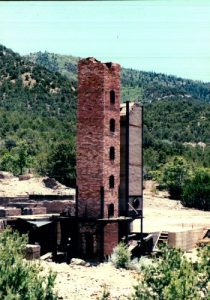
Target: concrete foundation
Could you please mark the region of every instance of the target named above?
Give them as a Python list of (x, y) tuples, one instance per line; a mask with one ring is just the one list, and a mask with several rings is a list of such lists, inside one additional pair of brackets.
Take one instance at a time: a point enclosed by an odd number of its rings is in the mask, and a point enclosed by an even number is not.
[(182, 250), (186, 251), (191, 250), (196, 247), (198, 242), (203, 238), (205, 230), (203, 229), (205, 228), (201, 228), (199, 229), (194, 229), (177, 232), (169, 232), (168, 235), (168, 244), (173, 247), (182, 249)]

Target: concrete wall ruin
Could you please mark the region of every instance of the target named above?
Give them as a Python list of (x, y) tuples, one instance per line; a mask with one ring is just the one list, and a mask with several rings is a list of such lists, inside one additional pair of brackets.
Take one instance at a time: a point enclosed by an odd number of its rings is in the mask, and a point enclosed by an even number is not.
[[(139, 196), (141, 200), (143, 195), (142, 178), (142, 106), (138, 103), (131, 102), (129, 105), (129, 115), (130, 116), (126, 117), (126, 104), (121, 104), (120, 121), (120, 204), (121, 214), (125, 214), (127, 197), (126, 192), (126, 153), (127, 149), (126, 148), (127, 136), (128, 134), (129, 148), (128, 150), (129, 152), (128, 158), (129, 162), (129, 176), (128, 189), (129, 201), (132, 205), (132, 200)], [(141, 210), (141, 203), (135, 208)], [(129, 125), (127, 129), (127, 121)], [(129, 206), (128, 209), (132, 209)]]

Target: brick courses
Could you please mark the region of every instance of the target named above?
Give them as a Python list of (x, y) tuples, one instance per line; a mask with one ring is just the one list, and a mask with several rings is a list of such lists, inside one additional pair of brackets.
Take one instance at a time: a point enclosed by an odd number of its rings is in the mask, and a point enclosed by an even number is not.
[(21, 209), (17, 208), (9, 207), (6, 208), (2, 207), (0, 209), (0, 218), (2, 218), (12, 216), (17, 216), (21, 215)]
[(74, 201), (68, 200), (56, 200), (52, 201), (44, 200), (42, 203), (42, 204), (46, 209), (48, 214), (49, 213), (58, 213), (69, 212), (70, 215), (75, 215), (75, 205)]
[[(113, 219), (119, 217), (119, 201), (120, 167), (120, 65), (111, 63), (101, 63), (93, 58), (90, 58), (79, 61), (78, 72), (79, 81), (78, 90), (77, 117), (77, 143), (76, 147), (77, 159), (76, 165), (78, 194), (78, 217), (95, 220), (79, 224), (79, 243), (83, 254), (88, 249), (86, 237), (90, 234), (93, 241), (92, 249), (95, 255), (110, 255), (113, 249), (118, 244), (118, 221)], [(98, 218), (112, 218), (111, 222), (107, 221), (99, 226)], [(114, 147), (115, 151), (115, 158), (110, 161), (110, 147)], [(114, 204), (114, 210), (112, 215), (108, 215), (108, 208), (110, 204)], [(114, 176), (114, 187), (110, 189), (110, 176)], [(114, 120), (115, 130), (110, 130), (110, 119)], [(104, 190), (104, 195), (103, 202), (101, 202), (101, 190), (102, 186)], [(112, 99), (110, 94), (115, 95)]]
[[(108, 205), (114, 203), (114, 217), (118, 217), (118, 194), (119, 184), (120, 162), (120, 66), (117, 64), (107, 64), (101, 63), (91, 58), (79, 61), (79, 79), (78, 96), (77, 119), (77, 175), (78, 197), (78, 217), (88, 217), (99, 218), (101, 210), (100, 203), (100, 189), (104, 186), (104, 217), (108, 217)], [(115, 161), (109, 159), (109, 150), (112, 145), (115, 149)], [(113, 189), (109, 189), (109, 178), (112, 174), (115, 179), (115, 184)], [(115, 93), (115, 104), (110, 104), (110, 93), (112, 89)], [(110, 132), (110, 119), (115, 119), (115, 132)]]
[(118, 235), (119, 237), (118, 228), (118, 223), (109, 223), (105, 225), (104, 230), (104, 254), (110, 256), (113, 251), (113, 249), (118, 243)]

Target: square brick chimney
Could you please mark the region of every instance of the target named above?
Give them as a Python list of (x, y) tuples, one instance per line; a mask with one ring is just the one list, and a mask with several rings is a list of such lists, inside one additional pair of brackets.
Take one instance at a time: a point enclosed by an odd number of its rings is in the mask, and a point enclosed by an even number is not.
[(76, 213), (78, 224), (78, 232), (79, 250), (85, 257), (98, 256), (103, 257), (111, 254), (113, 249), (118, 243), (123, 233), (124, 236), (127, 222), (126, 217), (120, 218), (119, 213), (120, 158), (120, 65), (113, 63), (102, 63), (93, 58), (81, 59), (78, 66), (78, 75), (79, 79), (78, 92), (77, 115), (77, 139), (76, 148), (77, 158), (76, 162), (77, 182), (77, 190)]
[(93, 218), (106, 218), (113, 217), (117, 218), (119, 215), (119, 201), (120, 167), (120, 65), (112, 63), (102, 63), (93, 58), (89, 58), (80, 60), (78, 68), (79, 83), (78, 90), (77, 121), (77, 160), (76, 164), (77, 176), (78, 198), (77, 209), (78, 217)]

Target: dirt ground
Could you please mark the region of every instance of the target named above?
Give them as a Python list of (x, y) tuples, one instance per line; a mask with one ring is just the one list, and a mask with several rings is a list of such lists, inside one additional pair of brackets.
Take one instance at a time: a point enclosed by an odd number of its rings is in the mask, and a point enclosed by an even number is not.
[[(69, 265), (63, 264), (59, 265), (57, 264), (44, 262), (46, 271), (48, 267), (57, 272), (56, 287), (60, 299), (71, 300), (78, 300), (85, 299), (89, 300), (96, 299), (100, 299), (105, 288), (110, 292), (109, 300), (124, 300), (133, 293), (133, 286), (137, 284), (140, 275), (137, 274), (137, 272), (128, 270), (117, 270), (109, 263), (101, 264), (97, 266), (86, 267)], [(153, 232), (161, 230), (170, 231), (184, 230), (188, 228), (210, 227), (210, 212), (205, 212), (197, 210), (184, 208), (178, 201), (168, 199), (168, 194), (165, 192), (156, 191), (155, 187), (155, 183), (151, 181), (147, 181), (145, 185), (144, 196), (144, 231)], [(196, 251), (195, 248), (192, 252), (187, 254), (191, 259), (195, 259), (196, 255)], [(139, 223), (135, 222), (134, 227), (140, 228)]]
[[(43, 271), (46, 274), (50, 268), (57, 273), (56, 284), (55, 288), (59, 295), (59, 299), (68, 300), (94, 300), (101, 299), (102, 294), (105, 289), (110, 292), (109, 300), (125, 300), (133, 291), (133, 286), (137, 284), (139, 276), (136, 271), (125, 270), (121, 269), (117, 270), (109, 263), (104, 263), (97, 266), (80, 266), (68, 265), (64, 263), (58, 264), (51, 262), (42, 261)], [(144, 232), (167, 231), (177, 231), (186, 229), (203, 227), (210, 228), (210, 212), (205, 212), (197, 210), (184, 208), (178, 201), (168, 199), (168, 193), (157, 191), (155, 187), (155, 183), (151, 181), (145, 182), (144, 199)], [(17, 177), (8, 178), (0, 179), (0, 196), (12, 196), (25, 195), (33, 193), (47, 194), (60, 193), (65, 194), (74, 193), (74, 190), (71, 190), (59, 184), (55, 185), (53, 189), (45, 186), (42, 178), (33, 178), (21, 181)], [(134, 231), (138, 231), (140, 227), (139, 221), (134, 221)]]
[(127, 270), (123, 269), (117, 269), (110, 263), (102, 263), (96, 266), (76, 266), (68, 265), (64, 263), (60, 264), (46, 262), (42, 262), (42, 265), (46, 274), (49, 269), (57, 273), (55, 289), (58, 293), (59, 299), (68, 300), (86, 300), (101, 299), (104, 290), (109, 291), (110, 295), (109, 300), (128, 300), (127, 296), (130, 296), (133, 291), (133, 286), (137, 284), (139, 276), (136, 271)]
[[(27, 180), (21, 180), (17, 177), (13, 176), (12, 174), (8, 172), (4, 172), (0, 171), (0, 197), (9, 197), (26, 196), (30, 194), (36, 194), (55, 195), (59, 194), (64, 195), (75, 194), (75, 190), (67, 187), (59, 183), (52, 179), (50, 183), (47, 184), (45, 180), (47, 179), (49, 182), (49, 178), (45, 177), (30, 176), (29, 175)], [(51, 187), (48, 186), (51, 185)]]
[[(144, 220), (143, 221), (143, 228), (144, 232), (167, 231), (179, 231), (189, 229), (206, 228), (210, 228), (210, 212), (206, 212), (194, 209), (184, 208), (179, 201), (169, 199), (167, 191), (157, 191), (155, 182), (151, 181), (146, 181), (145, 183), (143, 207)], [(75, 190), (67, 187), (59, 183), (54, 180), (51, 187), (48, 186), (45, 181), (46, 178), (33, 176), (27, 180), (19, 180), (19, 178), (14, 176), (10, 173), (4, 172), (0, 172), (0, 197), (26, 196), (30, 194), (67, 195), (75, 195)], [(137, 219), (133, 224), (133, 231), (137, 232), (140, 231), (140, 223)]]
[[(207, 212), (199, 210), (188, 208), (183, 207), (179, 201), (169, 199), (167, 191), (157, 191), (155, 182), (151, 181), (145, 181), (144, 198), (144, 207), (143, 211), (144, 213), (144, 217), (143, 224), (144, 232), (169, 231), (180, 231), (188, 229), (206, 228), (210, 228), (210, 212)], [(140, 226), (139, 221), (135, 221), (133, 225), (134, 231), (139, 231)]]
[[(183, 207), (179, 201), (169, 199), (166, 191), (158, 191), (156, 188), (155, 182), (151, 181), (146, 181), (145, 183), (143, 208), (144, 218), (144, 232), (150, 232), (159, 231), (166, 230), (164, 231), (183, 230), (193, 228), (206, 227), (210, 228), (210, 212), (206, 212), (202, 211)], [(50, 188), (45, 182), (46, 178), (33, 176), (27, 180), (21, 180), (17, 177), (14, 177), (11, 173), (5, 172), (0, 172), (0, 197), (26, 196), (29, 194), (49, 194), (75, 195), (75, 190), (67, 187), (55, 181), (53, 182)], [(138, 220), (133, 224), (134, 231), (139, 231), (140, 226)]]
[[(60, 298), (58, 299), (71, 300), (78, 300), (87, 299), (85, 300), (101, 299), (102, 294), (104, 289), (110, 292), (109, 300), (124, 300), (133, 293), (133, 286), (137, 284), (140, 277), (137, 272), (123, 269), (117, 270), (109, 263), (100, 264), (96, 266), (85, 267), (81, 266), (76, 266), (43, 262), (45, 271), (50, 268), (57, 273), (56, 285), (56, 289)], [(206, 212), (184, 208), (179, 201), (169, 200), (167, 192), (160, 192), (155, 190), (155, 183), (151, 181), (147, 181), (145, 186), (144, 195), (144, 230), (150, 232), (162, 230), (168, 231), (179, 230), (184, 230), (188, 228), (210, 227), (210, 212)], [(192, 253), (188, 253), (189, 257), (192, 259), (196, 257), (195, 248)], [(134, 227), (139, 228), (139, 224), (135, 222)]]
[[(184, 208), (179, 201), (169, 199), (167, 192), (157, 190), (156, 187), (155, 182), (151, 181), (146, 181), (145, 183), (143, 208), (144, 216), (144, 223), (143, 221), (144, 232), (167, 231), (177, 231), (186, 229), (203, 227), (210, 228), (210, 212), (206, 212), (194, 209)], [(11, 174), (6, 172), (0, 172), (0, 197), (26, 196), (29, 194), (41, 194), (56, 195), (60, 194), (65, 195), (75, 195), (75, 190), (67, 187), (53, 180), (50, 188), (45, 181), (46, 178), (40, 177), (32, 177), (27, 180), (19, 180), (19, 178), (15, 177)], [(140, 231), (140, 226), (139, 221), (135, 221), (133, 225), (133, 231)]]

